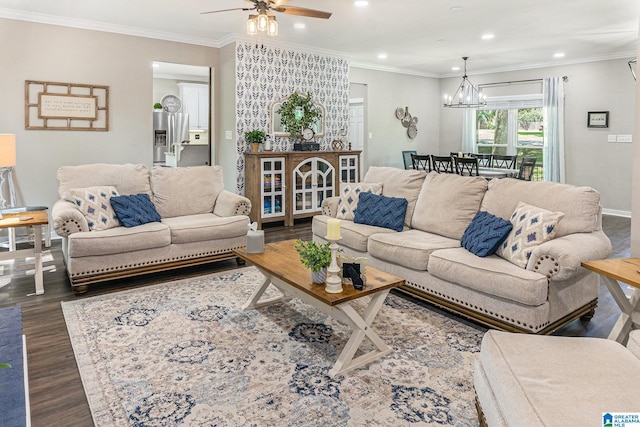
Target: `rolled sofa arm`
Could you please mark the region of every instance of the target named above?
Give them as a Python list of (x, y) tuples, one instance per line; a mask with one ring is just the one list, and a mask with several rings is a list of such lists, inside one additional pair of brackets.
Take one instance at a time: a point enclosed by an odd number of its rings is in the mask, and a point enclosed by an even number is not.
[(590, 233), (576, 233), (556, 238), (537, 247), (532, 253), (527, 265), (527, 269), (544, 274), (550, 280), (565, 280), (576, 274), (581, 267), (581, 262), (585, 261), (608, 258), (612, 249), (610, 240), (601, 230)]
[(339, 202), (339, 197), (335, 196), (337, 197), (332, 197), (324, 199), (321, 205), (322, 213), (324, 215), (330, 216), (335, 218), (337, 214)]
[(238, 215), (244, 215), (248, 216), (251, 210), (251, 201), (246, 197), (238, 195), (227, 190), (223, 190), (218, 196), (214, 206), (213, 213), (222, 217), (228, 217)]
[(54, 230), (60, 237), (67, 237), (74, 233), (84, 231), (89, 231), (89, 227), (85, 216), (76, 208), (72, 202), (60, 199), (54, 203), (51, 213)]

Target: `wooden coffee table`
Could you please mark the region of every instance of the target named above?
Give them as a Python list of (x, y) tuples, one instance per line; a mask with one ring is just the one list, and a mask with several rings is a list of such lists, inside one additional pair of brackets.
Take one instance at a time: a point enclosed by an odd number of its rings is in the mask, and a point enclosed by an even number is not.
[[(294, 248), (295, 240), (289, 240), (265, 245), (264, 253), (246, 253), (245, 249), (234, 250), (234, 254), (254, 265), (265, 277), (264, 283), (256, 289), (248, 301), (244, 304), (243, 309), (247, 310), (262, 307), (294, 298), (298, 298), (322, 311), (350, 327), (353, 331), (349, 339), (329, 374), (336, 375), (365, 365), (390, 353), (392, 349), (378, 336), (371, 326), (391, 289), (403, 285), (404, 280), (371, 267), (366, 268), (367, 283), (362, 291), (355, 290), (351, 285), (345, 284), (343, 292), (337, 294), (327, 293), (324, 286), (311, 283), (310, 270), (302, 265)], [(366, 296), (371, 297), (362, 317), (352, 306), (351, 302)], [(354, 357), (365, 337), (371, 341), (376, 348), (370, 352)], [(261, 300), (261, 298), (270, 284), (280, 291), (281, 295)]]
[[(616, 259), (593, 260), (581, 263), (582, 267), (598, 273), (602, 278), (613, 298), (622, 311), (610, 333), (608, 339), (614, 340), (623, 343), (627, 340), (628, 336), (632, 329), (636, 328), (640, 328), (640, 258), (620, 258)], [(627, 284), (633, 287), (630, 297), (627, 297), (619, 282), (627, 283)]]

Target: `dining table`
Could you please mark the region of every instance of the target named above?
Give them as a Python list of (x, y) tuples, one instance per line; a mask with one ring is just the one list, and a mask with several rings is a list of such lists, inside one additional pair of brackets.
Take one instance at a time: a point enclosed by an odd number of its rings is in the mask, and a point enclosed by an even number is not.
[(516, 177), (519, 171), (516, 169), (498, 168), (482, 167), (478, 167), (478, 175), (490, 179), (497, 178)]

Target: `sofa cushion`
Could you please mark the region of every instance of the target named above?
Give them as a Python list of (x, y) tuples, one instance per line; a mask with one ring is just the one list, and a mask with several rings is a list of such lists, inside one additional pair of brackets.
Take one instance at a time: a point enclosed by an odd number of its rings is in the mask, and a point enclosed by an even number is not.
[(64, 198), (74, 204), (86, 218), (88, 226), (90, 230), (104, 230), (121, 225), (115, 212), (110, 203), (112, 197), (118, 196), (118, 192), (114, 186), (95, 186), (91, 187), (79, 188), (68, 190)]
[(60, 167), (57, 172), (57, 178), (59, 182), (58, 193), (60, 198), (65, 198), (65, 194), (71, 189), (95, 186), (102, 186), (106, 185), (116, 187), (120, 195), (144, 193), (151, 195), (150, 176), (149, 170), (146, 166), (139, 164), (107, 164), (100, 163), (92, 164)]
[(93, 232), (79, 232), (69, 235), (69, 244), (68, 251), (69, 257), (85, 257), (89, 256), (117, 254), (161, 247), (168, 246), (171, 242), (171, 238), (169, 228), (165, 225), (159, 222), (154, 222), (130, 228), (123, 227), (119, 227)]
[(212, 213), (218, 194), (223, 190), (223, 183), (222, 170), (220, 166), (203, 166), (172, 168), (168, 167), (154, 166), (151, 175), (151, 185), (153, 192), (153, 200), (159, 214), (164, 218), (205, 213)]
[(476, 214), (472, 221), (463, 234), (461, 241), (461, 245), (476, 256), (485, 257), (496, 252), (501, 243), (506, 239), (513, 226), (510, 221), (492, 215), (485, 211), (481, 211)]
[[(360, 252), (366, 252), (369, 238), (371, 235), (379, 233), (388, 233), (395, 234), (396, 232), (391, 229), (356, 223), (349, 221), (341, 221), (340, 228), (342, 237), (339, 243), (340, 246), (344, 246)], [(331, 217), (324, 215), (317, 215), (313, 217), (312, 226), (313, 235), (324, 238), (327, 233), (327, 220)]]
[(145, 194), (137, 194), (135, 195), (128, 195), (113, 197), (111, 199), (111, 204), (120, 222), (126, 227), (131, 227), (162, 220), (150, 199), (149, 195)]
[(520, 202), (511, 216), (509, 221), (514, 225), (508, 236), (500, 246), (496, 252), (497, 255), (522, 268), (526, 268), (528, 262), (532, 252), (536, 247), (543, 243), (552, 239), (556, 235), (557, 225), (564, 215), (562, 212), (553, 212)]
[(379, 167), (372, 166), (368, 170), (362, 181), (365, 183), (382, 183), (382, 195), (389, 197), (403, 198), (408, 201), (404, 224), (408, 227), (410, 225), (416, 202), (424, 181), (426, 175), (423, 171), (413, 170), (407, 170), (389, 167)]
[(555, 212), (560, 211), (566, 215), (558, 225), (557, 233), (558, 237), (578, 232), (591, 232), (601, 229), (601, 217), (600, 194), (592, 188), (542, 181), (526, 181), (509, 178), (505, 179), (494, 179), (489, 182), (488, 188), (480, 209), (502, 218), (509, 218), (520, 201), (535, 206)]
[(484, 335), (473, 381), (485, 382), (493, 395), (479, 394), (480, 401), (489, 401), (495, 404), (495, 413), (499, 413), (507, 425), (545, 426), (558, 425), (585, 426), (602, 425), (603, 414), (607, 412), (637, 412), (640, 399), (640, 362), (621, 345), (615, 341), (599, 338), (547, 336), (510, 333), (492, 330)]
[(175, 244), (209, 241), (214, 245), (216, 240), (246, 236), (248, 231), (249, 219), (245, 216), (220, 217), (214, 214), (196, 214), (198, 215), (181, 216), (162, 219), (162, 223), (169, 227), (171, 235), (171, 242)]
[(361, 192), (359, 196), (358, 208), (356, 210), (354, 216), (354, 222), (360, 224), (372, 225), (391, 229), (397, 231), (402, 231), (407, 207), (407, 200), (403, 198), (388, 197), (367, 192)]
[(359, 199), (359, 194), (364, 191), (379, 195), (382, 191), (382, 185), (374, 183), (366, 184), (368, 183), (359, 183), (361, 184), (346, 185), (341, 189), (341, 193), (339, 198), (338, 207), (336, 218), (341, 219), (350, 220), (354, 220), (354, 213), (357, 207)]
[(411, 227), (420, 230), (438, 234), (455, 239), (460, 240), (468, 226), (478, 211), (487, 188), (487, 180), (482, 177), (470, 177), (451, 174), (431, 172), (427, 175), (419, 195), (411, 222)]
[(476, 256), (463, 248), (435, 250), (429, 258), (428, 270), (431, 275), (467, 288), (527, 305), (536, 306), (546, 303), (548, 295), (548, 281), (545, 275), (521, 268), (495, 255), (482, 258)]
[(374, 234), (369, 238), (368, 251), (371, 256), (382, 260), (417, 270), (423, 271), (428, 269), (430, 255), (437, 250), (445, 248), (456, 248), (460, 246), (460, 241), (438, 235), (417, 230), (407, 230), (400, 233), (382, 233)]

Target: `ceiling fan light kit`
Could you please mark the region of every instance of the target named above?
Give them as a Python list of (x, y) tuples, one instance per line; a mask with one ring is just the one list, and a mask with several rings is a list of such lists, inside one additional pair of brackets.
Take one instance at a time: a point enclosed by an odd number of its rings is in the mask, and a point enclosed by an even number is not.
[(443, 106), (447, 108), (478, 108), (486, 105), (486, 96), (474, 86), (468, 78), (466, 68), (466, 62), (469, 57), (461, 57), (464, 61), (464, 73), (462, 81), (454, 95), (450, 96), (446, 94), (444, 96), (444, 102)]
[(206, 14), (238, 10), (249, 11), (256, 11), (258, 14), (250, 14), (247, 21), (247, 35), (256, 35), (260, 32), (265, 32), (270, 36), (278, 36), (278, 24), (275, 16), (270, 14), (271, 11), (281, 13), (299, 16), (319, 18), (328, 20), (332, 13), (294, 6), (285, 6), (290, 0), (244, 0), (255, 5), (251, 8), (240, 8), (228, 9), (205, 12), (201, 14)]

